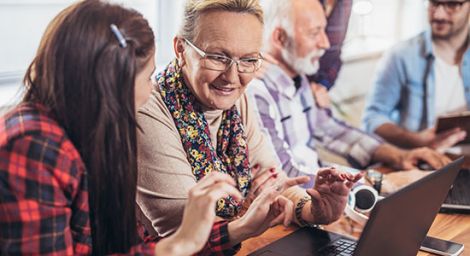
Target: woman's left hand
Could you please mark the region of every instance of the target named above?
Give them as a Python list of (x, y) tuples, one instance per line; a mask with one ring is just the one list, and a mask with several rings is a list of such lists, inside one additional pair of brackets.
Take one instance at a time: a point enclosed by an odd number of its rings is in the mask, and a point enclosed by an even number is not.
[(355, 175), (343, 172), (340, 171), (332, 167), (328, 168), (323, 168), (318, 171), (314, 188), (306, 190), (311, 197), (312, 201), (310, 211), (313, 218), (313, 222), (316, 224), (327, 224), (337, 220), (341, 217), (347, 202), (347, 200), (350, 190), (355, 183), (362, 178), (363, 173), (359, 173)]

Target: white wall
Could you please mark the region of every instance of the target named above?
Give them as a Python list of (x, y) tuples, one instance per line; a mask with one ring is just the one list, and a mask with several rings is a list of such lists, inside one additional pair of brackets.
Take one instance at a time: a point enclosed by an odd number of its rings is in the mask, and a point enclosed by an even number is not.
[(158, 0), (158, 7), (159, 13), (157, 21), (157, 26), (159, 30), (157, 32), (157, 65), (161, 67), (162, 66), (167, 64), (174, 58), (173, 43), (173, 39), (177, 32), (180, 26), (183, 12), (183, 8), (185, 0)]
[[(373, 11), (369, 14), (365, 16), (361, 16), (353, 12), (351, 15), (347, 36), (343, 47), (342, 58), (344, 62), (343, 68), (339, 75), (335, 86), (331, 92), (331, 96), (337, 101), (343, 101), (352, 98), (359, 98), (359, 96), (364, 96), (369, 92), (375, 68), (378, 60), (384, 52), (399, 41), (404, 40), (413, 36), (425, 29), (427, 23), (426, 16), (426, 9), (422, 0), (367, 0), (373, 4)], [(355, 0), (355, 3), (365, 0)]]
[(426, 18), (426, 11), (423, 0), (353, 0), (354, 4), (364, 1), (371, 2), (373, 7), (372, 12), (366, 15), (360, 15), (354, 12), (351, 15), (348, 31), (343, 49), (343, 58), (346, 60), (360, 58), (365, 54), (380, 53), (387, 49), (399, 41), (413, 36), (422, 31), (427, 23)]
[[(351, 124), (359, 127), (361, 115), (365, 104), (365, 98), (370, 91), (377, 64), (383, 53), (384, 52), (399, 41), (407, 39), (419, 33), (427, 26), (426, 9), (422, 0), (370, 0), (374, 6), (374, 10), (366, 17), (361, 18), (358, 14), (352, 13), (348, 32), (342, 55), (344, 63), (337, 80), (334, 88), (330, 91), (330, 95), (333, 100), (340, 105), (344, 114), (342, 118), (347, 120)], [(362, 31), (365, 36), (361, 34), (361, 24), (366, 28)], [(358, 2), (363, 0), (356, 0), (353, 2)]]

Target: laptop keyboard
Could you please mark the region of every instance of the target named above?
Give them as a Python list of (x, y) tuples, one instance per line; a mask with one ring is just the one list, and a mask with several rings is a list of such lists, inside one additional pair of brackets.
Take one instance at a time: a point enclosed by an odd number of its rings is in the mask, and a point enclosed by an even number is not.
[(326, 246), (319, 250), (319, 255), (323, 256), (338, 255), (345, 256), (349, 255), (353, 255), (353, 253), (356, 247), (357, 243), (353, 241), (345, 239), (339, 239), (334, 242), (333, 243)]
[(449, 193), (449, 194), (445, 201), (446, 204), (462, 205), (466, 205), (470, 206), (470, 191), (469, 187), (470, 181), (470, 170), (465, 169), (460, 171), (460, 172), (455, 180), (453, 187)]

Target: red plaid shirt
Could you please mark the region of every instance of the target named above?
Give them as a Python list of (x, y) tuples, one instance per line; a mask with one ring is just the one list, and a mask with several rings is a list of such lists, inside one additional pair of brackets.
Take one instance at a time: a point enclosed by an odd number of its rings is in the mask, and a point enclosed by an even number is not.
[[(86, 171), (83, 163), (78, 152), (61, 127), (51, 118), (46, 109), (38, 105), (28, 104), (21, 104), (0, 119), (0, 254), (29, 254), (60, 255), (91, 254), (91, 232), (89, 224), (89, 212)], [(235, 252), (229, 245), (227, 222), (220, 222), (215, 224), (209, 241), (200, 254), (229, 255)], [(153, 255), (155, 243), (143, 243), (133, 247), (128, 254), (141, 255)]]

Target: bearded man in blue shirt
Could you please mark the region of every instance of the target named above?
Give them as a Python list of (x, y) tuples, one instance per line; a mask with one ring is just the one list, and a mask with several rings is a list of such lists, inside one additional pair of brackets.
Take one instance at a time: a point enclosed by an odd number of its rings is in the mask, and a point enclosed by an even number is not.
[(428, 17), (430, 24), (430, 28), (410, 40), (400, 43), (384, 56), (378, 68), (372, 92), (369, 97), (363, 119), (363, 126), (368, 132), (375, 133), (391, 143), (404, 148), (412, 148), (426, 146), (441, 150), (450, 147), (466, 138), (466, 133), (461, 127), (437, 133), (435, 126), (437, 117), (451, 113), (459, 113), (470, 109), (470, 67), (469, 32), (470, 0), (428, 0)]

